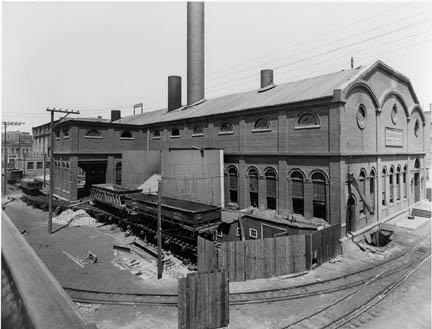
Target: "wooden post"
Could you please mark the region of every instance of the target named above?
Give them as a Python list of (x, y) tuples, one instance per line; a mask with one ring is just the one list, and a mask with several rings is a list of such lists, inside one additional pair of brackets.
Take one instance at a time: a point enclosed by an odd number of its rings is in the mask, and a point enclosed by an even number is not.
[(157, 231), (157, 237), (158, 257), (158, 279), (162, 278), (163, 269), (162, 258), (162, 242), (161, 221), (161, 190), (162, 182), (160, 179), (158, 182), (158, 204)]

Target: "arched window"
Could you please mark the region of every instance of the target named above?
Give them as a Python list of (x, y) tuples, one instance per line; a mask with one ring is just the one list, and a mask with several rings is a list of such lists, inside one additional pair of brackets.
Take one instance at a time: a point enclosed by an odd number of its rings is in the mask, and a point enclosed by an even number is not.
[(373, 170), (371, 170), (370, 175), (369, 187), (370, 191), (370, 197), (372, 205), (372, 209), (375, 209), (375, 171)]
[(414, 133), (416, 137), (418, 137), (420, 133), (420, 123), (418, 119), (415, 121), (414, 128)]
[(407, 166), (405, 165), (403, 169), (402, 184), (403, 182), (403, 198), (406, 198), (407, 196)]
[[(359, 184), (361, 191), (364, 197), (366, 194), (366, 173), (363, 168), (360, 172), (359, 179)], [(364, 214), (366, 213), (366, 209), (364, 203), (364, 202), (360, 197), (359, 204), (359, 208), (360, 214)]]
[(180, 136), (180, 132), (178, 128), (173, 128), (171, 131), (171, 137), (178, 137)]
[(394, 167), (391, 167), (390, 170), (389, 175), (389, 179), (390, 199), (389, 201), (391, 205), (394, 201)]
[(386, 168), (383, 168), (382, 171), (382, 205), (385, 206), (386, 206)]
[(160, 132), (160, 130), (157, 130), (157, 129), (153, 131), (153, 138), (155, 139), (159, 139), (161, 135)]
[(121, 162), (117, 162), (115, 169), (115, 184), (117, 185), (121, 185), (122, 181), (122, 164)]
[(101, 135), (99, 131), (95, 129), (91, 129), (87, 131), (85, 137), (88, 138), (101, 138)]
[(313, 216), (317, 218), (321, 218), (326, 220), (326, 181), (325, 176), (321, 173), (315, 173), (312, 175), (313, 191)]
[(401, 170), (400, 166), (397, 167), (396, 176), (396, 200), (399, 201), (400, 199), (400, 174)]
[(358, 126), (360, 129), (364, 129), (366, 126), (366, 122), (367, 112), (366, 107), (362, 104), (360, 104), (357, 111), (356, 118)]
[(293, 212), (297, 214), (304, 215), (304, 178), (302, 174), (298, 171), (294, 171), (291, 175), (291, 190), (292, 200)]
[(228, 122), (223, 122), (220, 128), (219, 134), (229, 134), (233, 133), (233, 126), (232, 124)]
[(316, 128), (320, 127), (319, 119), (318, 118), (314, 113), (310, 112), (305, 112), (307, 113), (300, 113), (296, 120), (295, 129), (310, 128)]
[(56, 130), (55, 132), (55, 136), (58, 140), (60, 137), (60, 130)]
[(267, 209), (270, 209), (274, 210), (276, 209), (277, 191), (276, 193), (277, 186), (276, 181), (277, 183), (277, 177), (276, 172), (274, 169), (270, 168), (265, 171), (266, 187), (266, 193)]
[(132, 133), (129, 131), (123, 131), (120, 136), (121, 139), (133, 139)]
[(414, 164), (414, 168), (416, 169), (420, 169), (420, 161), (417, 157)]
[(391, 114), (391, 118), (394, 125), (396, 125), (398, 120), (398, 108), (396, 104), (394, 104), (392, 108)]
[(193, 136), (202, 136), (203, 134), (203, 127), (201, 126), (196, 126), (193, 131)]
[(258, 172), (256, 168), (250, 168), (248, 171), (249, 184), (249, 188), (250, 206), (257, 207), (258, 207)]
[(238, 203), (238, 173), (235, 167), (229, 167), (228, 171), (229, 181), (229, 192), (230, 202), (237, 203)]
[(68, 138), (69, 138), (69, 129), (65, 129), (63, 132), (63, 135), (65, 139)]
[(263, 118), (260, 118), (255, 121), (253, 131), (266, 131), (270, 130), (270, 126), (269, 121)]

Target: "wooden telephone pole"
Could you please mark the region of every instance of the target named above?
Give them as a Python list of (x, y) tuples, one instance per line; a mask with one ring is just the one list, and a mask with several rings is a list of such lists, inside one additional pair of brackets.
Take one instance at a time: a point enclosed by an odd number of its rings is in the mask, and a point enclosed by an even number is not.
[(157, 223), (157, 237), (158, 257), (158, 263), (157, 274), (158, 272), (157, 278), (161, 280), (163, 272), (162, 251), (162, 239), (161, 218), (161, 192), (162, 180), (158, 180), (158, 199), (157, 208), (158, 212)]
[(24, 124), (24, 122), (16, 122), (4, 121), (2, 122), (4, 129), (4, 142), (3, 146), (4, 150), (3, 155), (3, 168), (4, 172), (3, 183), (2, 195), (5, 196), (7, 191), (7, 135), (6, 130), (8, 126), (18, 126)]
[(80, 111), (73, 111), (58, 109), (52, 108), (54, 109), (47, 108), (46, 111), (51, 112), (50, 139), (50, 174), (49, 181), (50, 179), (49, 194), (49, 208), (48, 229), (48, 233), (51, 234), (52, 232), (52, 222), (53, 208), (52, 210), (53, 205), (54, 183), (54, 154), (53, 156), (54, 150), (54, 127), (55, 129), (54, 120), (54, 113), (65, 113), (66, 115), (61, 118), (57, 124), (66, 117), (70, 114), (80, 114)]

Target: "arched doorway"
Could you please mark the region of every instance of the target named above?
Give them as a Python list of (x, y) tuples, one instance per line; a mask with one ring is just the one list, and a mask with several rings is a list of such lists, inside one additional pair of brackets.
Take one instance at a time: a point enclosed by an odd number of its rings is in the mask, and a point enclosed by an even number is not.
[(420, 201), (420, 160), (417, 158), (415, 161), (414, 168), (415, 172), (414, 173), (414, 201), (416, 202)]
[(356, 201), (355, 197), (351, 194), (350, 193), (347, 203), (346, 223), (346, 232), (351, 232), (354, 230), (356, 217)]

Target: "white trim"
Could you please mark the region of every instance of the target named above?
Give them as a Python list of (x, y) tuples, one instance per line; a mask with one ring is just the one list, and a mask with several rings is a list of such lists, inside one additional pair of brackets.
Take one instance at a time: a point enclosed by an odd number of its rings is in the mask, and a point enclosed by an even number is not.
[(159, 136), (154, 136), (153, 135), (152, 140), (159, 140), (162, 138)]
[(264, 128), (266, 129), (252, 129), (251, 132), (254, 133), (266, 132), (270, 132), (273, 131), (269, 128)]
[(169, 136), (169, 138), (174, 139), (176, 138), (180, 138), (182, 136), (178, 135), (173, 135)]
[(320, 128), (320, 125), (306, 125), (308, 126), (295, 125), (294, 128), (294, 130), (310, 129), (315, 129)]
[[(249, 237), (254, 239), (258, 239), (258, 230), (253, 228), (249, 228)], [(255, 231), (255, 236), (252, 235), (252, 232)]]
[(102, 136), (86, 136), (88, 135), (84, 136), (84, 138), (93, 139), (102, 139)]
[(234, 133), (234, 131), (229, 131), (225, 132), (218, 132), (218, 135), (233, 135)]
[(204, 133), (198, 133), (196, 134), (192, 134), (192, 137), (204, 137)]
[(120, 137), (120, 140), (134, 140), (134, 138), (132, 137)]

